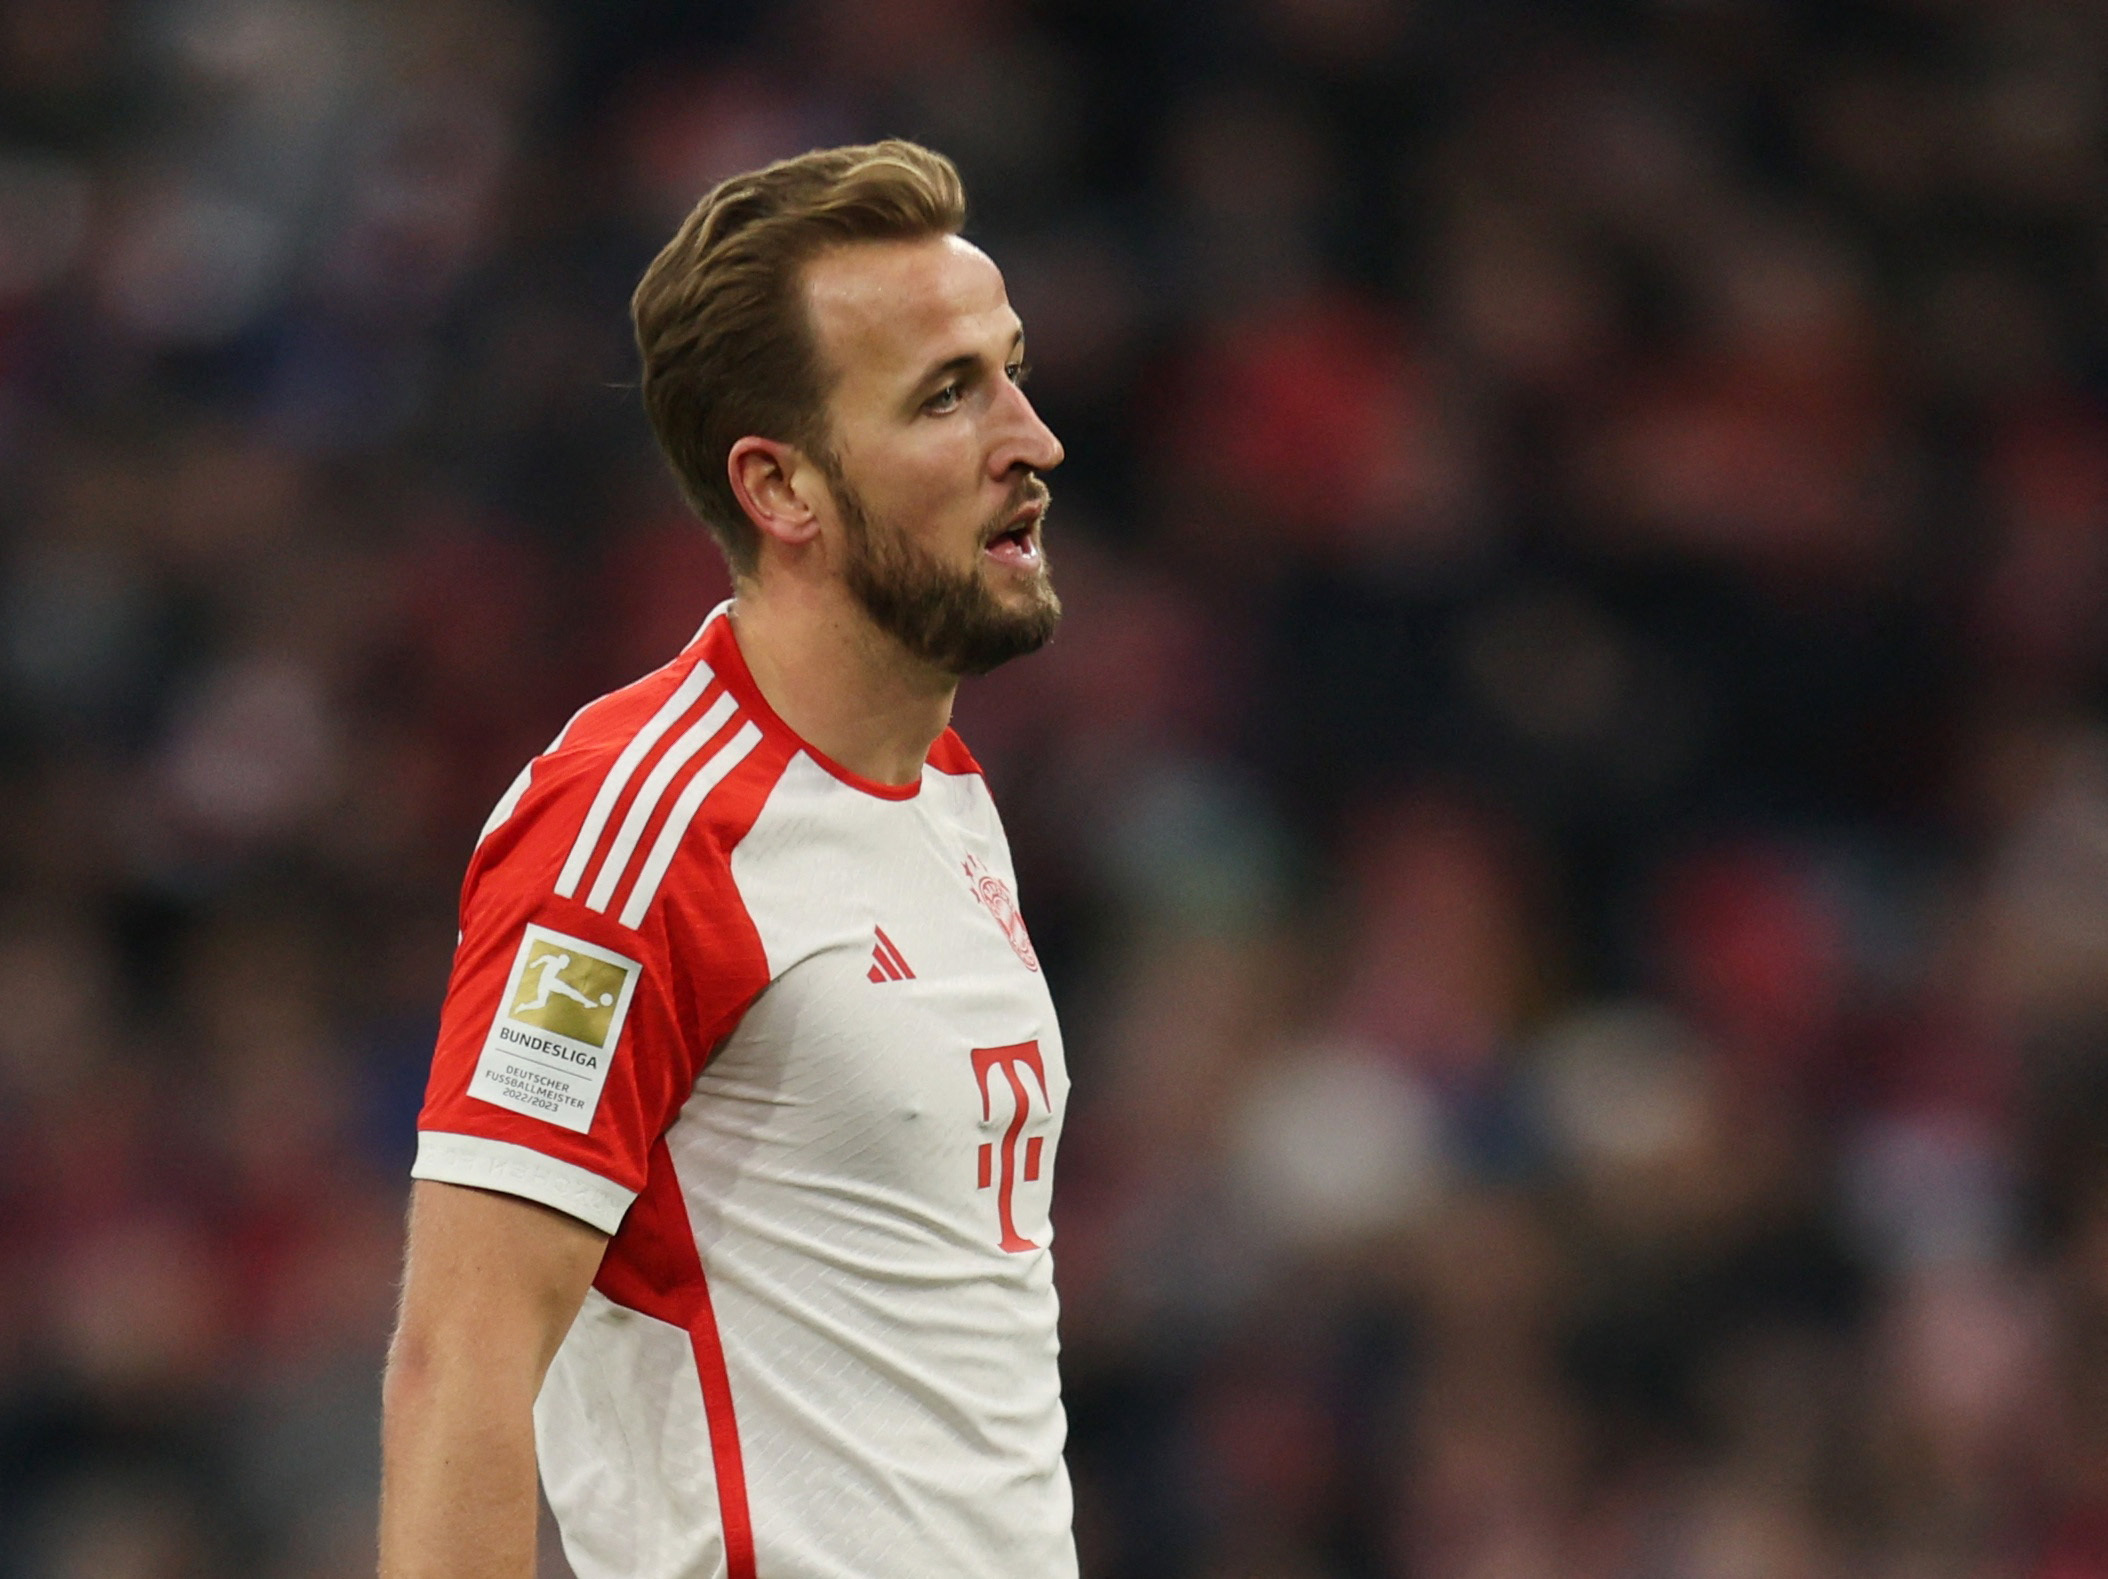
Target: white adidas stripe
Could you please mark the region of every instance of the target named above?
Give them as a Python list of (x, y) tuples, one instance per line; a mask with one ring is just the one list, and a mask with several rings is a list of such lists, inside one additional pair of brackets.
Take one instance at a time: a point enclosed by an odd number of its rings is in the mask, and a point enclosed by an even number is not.
[(737, 708), (730, 692), (722, 693), (695, 724), (689, 727), (659, 759), (633, 799), (616, 836), (603, 859), (599, 872), (585, 903), (591, 910), (605, 911), (651, 817), (675, 776), (717, 733)]
[(571, 729), (587, 709), (582, 707), (575, 711), (544, 750), (525, 765), (491, 811), (478, 836), (478, 846), (510, 818), (530, 786), (534, 769), (538, 761), (559, 749)]
[(573, 898), (618, 799), (641, 761), (658, 741), (698, 699), (715, 677), (708, 664), (698, 661), (685, 680), (621, 751), (595, 796), (555, 886), (556, 895)]
[(478, 835), (477, 842), (478, 846), (509, 819), (530, 786), (536, 759), (532, 759), (523, 767), (492, 809)]
[(760, 729), (749, 720), (691, 777), (676, 800), (638, 876), (619, 920), (632, 930), (642, 922), (688, 828), (709, 793), (746, 758), (763, 737)]

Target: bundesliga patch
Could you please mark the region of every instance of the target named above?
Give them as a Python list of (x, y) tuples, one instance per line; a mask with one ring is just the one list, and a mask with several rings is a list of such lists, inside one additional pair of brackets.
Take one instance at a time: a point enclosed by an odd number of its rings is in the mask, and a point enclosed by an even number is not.
[(467, 1093), (472, 1096), (580, 1133), (589, 1131), (641, 969), (641, 963), (593, 944), (534, 925), (528, 926)]

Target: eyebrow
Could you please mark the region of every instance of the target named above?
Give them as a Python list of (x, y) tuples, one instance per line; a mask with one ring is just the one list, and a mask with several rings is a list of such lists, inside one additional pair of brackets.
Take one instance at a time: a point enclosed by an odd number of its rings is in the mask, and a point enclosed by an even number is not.
[[(916, 382), (915, 388), (924, 388), (934, 381), (973, 371), (979, 367), (982, 359), (975, 353), (961, 353), (929, 368)], [(1014, 333), (1008, 349), (1014, 351), (1024, 342), (1024, 330), (1021, 323)]]

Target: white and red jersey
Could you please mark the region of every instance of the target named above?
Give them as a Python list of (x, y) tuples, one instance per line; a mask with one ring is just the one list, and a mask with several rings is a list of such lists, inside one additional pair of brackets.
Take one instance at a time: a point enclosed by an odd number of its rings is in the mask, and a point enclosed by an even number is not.
[(722, 608), (673, 665), (584, 709), (506, 793), (472, 859), (414, 1175), (529, 1197), (613, 1234), (594, 1286), (554, 1362), (534, 1412), (543, 1482), (580, 1579), (1070, 1579), (1074, 1575), (1048, 1214), (1053, 1158), (1068, 1086), (1056, 1016), (1016, 905), (1008, 846), (978, 766), (948, 731), (912, 786), (873, 784), (821, 758), (776, 717), (753, 684)]

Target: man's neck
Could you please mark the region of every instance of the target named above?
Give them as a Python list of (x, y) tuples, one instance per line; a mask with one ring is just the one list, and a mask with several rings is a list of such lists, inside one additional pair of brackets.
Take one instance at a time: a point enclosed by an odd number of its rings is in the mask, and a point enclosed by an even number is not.
[(844, 594), (796, 584), (763, 590), (751, 583), (740, 586), (730, 612), (740, 651), (764, 699), (803, 741), (849, 771), (883, 784), (903, 786), (918, 782), (928, 751), (949, 722), (957, 679), (912, 658)]

